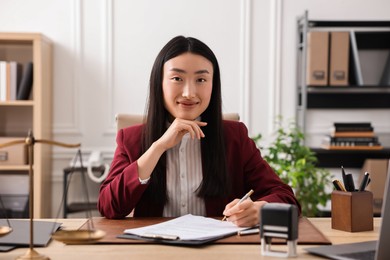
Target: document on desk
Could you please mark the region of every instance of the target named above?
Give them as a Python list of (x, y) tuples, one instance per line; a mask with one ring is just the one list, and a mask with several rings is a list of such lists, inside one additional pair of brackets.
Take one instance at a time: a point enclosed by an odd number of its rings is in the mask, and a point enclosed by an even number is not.
[(122, 238), (136, 238), (160, 242), (176, 244), (202, 244), (235, 234), (239, 231), (247, 229), (248, 228), (240, 228), (229, 222), (201, 216), (196, 216), (189, 214), (165, 222), (140, 228), (126, 229), (123, 236), (118, 236)]

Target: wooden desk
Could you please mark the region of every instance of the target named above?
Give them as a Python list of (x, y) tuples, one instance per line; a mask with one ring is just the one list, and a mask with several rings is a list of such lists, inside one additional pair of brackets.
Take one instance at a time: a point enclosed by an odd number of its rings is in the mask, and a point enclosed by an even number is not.
[[(177, 259), (196, 260), (200, 259), (205, 260), (211, 259), (236, 260), (243, 259), (247, 260), (272, 259), (279, 259), (272, 257), (265, 257), (261, 255), (260, 245), (250, 245), (246, 244), (236, 245), (217, 244), (194, 248), (155, 244), (107, 245), (102, 244), (94, 245), (64, 245), (62, 242), (52, 241), (47, 248), (35, 248), (38, 252), (47, 256), (53, 260), (58, 259), (70, 259), (74, 260), (81, 259), (109, 259), (113, 260), (122, 259), (130, 259), (173, 260)], [(352, 233), (330, 229), (330, 218), (310, 218), (310, 221), (320, 230), (335, 244), (373, 240), (377, 240), (379, 231), (380, 221), (379, 217), (374, 219), (374, 231)], [(85, 219), (62, 219), (58, 221), (63, 223), (64, 226), (70, 229), (74, 229), (80, 227), (85, 223)], [(0, 253), (0, 259), (9, 260), (14, 259), (18, 256), (23, 254), (28, 250), (25, 248), (19, 248), (10, 252), (4, 253)], [(313, 245), (298, 245), (298, 259), (323, 259), (306, 253), (302, 248), (309, 247)], [(272, 250), (286, 250), (285, 245), (273, 245)]]

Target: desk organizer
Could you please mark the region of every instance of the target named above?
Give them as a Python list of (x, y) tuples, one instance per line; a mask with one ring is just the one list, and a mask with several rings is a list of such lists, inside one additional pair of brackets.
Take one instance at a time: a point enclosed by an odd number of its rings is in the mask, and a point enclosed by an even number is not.
[(355, 192), (333, 191), (331, 195), (331, 218), (332, 228), (334, 229), (351, 232), (369, 231), (373, 230), (373, 196), (372, 192), (368, 191)]

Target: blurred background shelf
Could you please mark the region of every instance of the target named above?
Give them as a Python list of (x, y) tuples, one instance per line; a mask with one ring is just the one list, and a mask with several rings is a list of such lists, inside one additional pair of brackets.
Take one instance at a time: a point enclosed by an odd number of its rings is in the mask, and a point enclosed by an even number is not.
[(390, 158), (390, 148), (385, 148), (381, 150), (330, 150), (319, 148), (310, 148), (316, 155), (318, 159), (317, 167), (335, 168), (339, 168), (342, 166), (352, 168), (360, 168), (363, 166), (365, 159), (386, 159)]

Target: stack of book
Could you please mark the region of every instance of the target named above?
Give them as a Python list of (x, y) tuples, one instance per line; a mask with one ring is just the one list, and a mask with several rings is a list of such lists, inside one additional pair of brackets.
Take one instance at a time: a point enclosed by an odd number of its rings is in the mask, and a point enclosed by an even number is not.
[(383, 149), (375, 133), (372, 125), (368, 122), (360, 122), (356, 123), (335, 123), (331, 130), (331, 134), (323, 138), (322, 142), (322, 146), (324, 149), (341, 150), (378, 150)]

